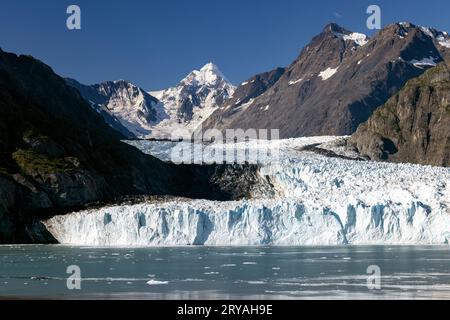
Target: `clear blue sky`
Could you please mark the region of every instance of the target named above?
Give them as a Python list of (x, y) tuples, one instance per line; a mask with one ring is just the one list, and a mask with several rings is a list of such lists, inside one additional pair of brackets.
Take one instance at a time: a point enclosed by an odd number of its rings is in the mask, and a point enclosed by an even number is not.
[[(450, 0), (409, 1), (391, 0), (382, 1), (366, 0), (191, 0), (70, 0), (0, 0), (0, 46), (3, 50), (18, 53), (30, 54), (51, 65), (56, 72), (63, 76), (73, 77), (86, 84), (96, 83), (104, 80), (127, 79), (147, 89), (159, 89), (174, 85), (193, 69), (198, 68), (210, 61), (214, 62), (233, 83), (238, 84), (254, 74), (290, 64), (298, 55), (301, 48), (329, 22), (335, 22), (351, 30), (372, 34), (366, 27), (366, 7), (371, 4), (381, 5), (383, 25), (404, 20), (450, 32)], [(66, 27), (66, 9), (69, 4), (78, 4), (82, 11), (82, 31), (69, 31)]]

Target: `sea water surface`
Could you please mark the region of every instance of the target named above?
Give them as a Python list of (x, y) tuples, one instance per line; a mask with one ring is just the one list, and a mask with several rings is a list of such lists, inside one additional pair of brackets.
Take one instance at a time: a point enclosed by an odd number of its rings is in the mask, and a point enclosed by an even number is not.
[[(140, 248), (101, 248), (33, 245), (29, 246), (0, 246), (0, 297), (15, 299), (40, 298), (49, 299), (450, 299), (450, 247), (444, 246), (421, 247), (417, 246), (402, 247), (378, 246), (373, 247), (353, 246), (324, 247), (212, 247)], [(81, 290), (69, 290), (67, 286), (68, 266), (79, 266), (81, 273)], [(380, 289), (370, 290), (367, 284), (378, 284), (377, 279), (366, 273), (370, 267), (381, 270)]]

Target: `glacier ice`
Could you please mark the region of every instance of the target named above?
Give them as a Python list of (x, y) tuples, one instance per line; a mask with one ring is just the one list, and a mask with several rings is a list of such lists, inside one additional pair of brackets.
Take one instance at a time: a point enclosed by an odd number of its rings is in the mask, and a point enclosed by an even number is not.
[[(174, 200), (157, 203), (142, 203), (133, 205), (113, 206), (55, 217), (43, 223), (62, 244), (110, 246), (168, 246), (191, 245), (231, 246), (246, 245), (339, 245), (343, 244), (362, 245), (387, 244), (447, 244), (450, 240), (450, 169), (417, 165), (364, 162), (325, 157), (300, 150), (302, 146), (322, 142), (329, 142), (337, 138), (323, 137), (283, 140), (268, 142), (281, 148), (281, 156), (276, 161), (267, 163), (261, 166), (259, 174), (269, 179), (273, 185), (276, 196), (272, 199), (258, 198), (232, 202), (218, 202), (202, 200)], [(142, 149), (166, 160), (171, 146), (167, 143), (156, 143), (150, 149), (147, 142), (142, 142)]]
[(170, 202), (163, 204), (144, 204), (110, 207), (63, 216), (56, 217), (46, 222), (48, 229), (62, 244), (110, 246), (163, 246), (208, 245), (214, 246), (243, 245), (329, 245), (352, 244), (446, 244), (450, 239), (450, 214), (442, 212), (435, 214), (425, 205), (417, 201), (411, 202), (408, 206), (392, 203), (381, 203), (372, 206), (359, 202), (350, 203), (336, 210), (312, 202), (286, 201), (253, 201), (217, 203), (198, 200), (189, 202)]

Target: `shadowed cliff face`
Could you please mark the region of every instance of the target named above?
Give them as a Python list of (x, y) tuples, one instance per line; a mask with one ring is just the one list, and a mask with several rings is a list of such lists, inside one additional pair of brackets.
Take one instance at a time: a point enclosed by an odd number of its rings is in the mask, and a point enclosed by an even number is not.
[(450, 166), (450, 73), (447, 65), (443, 63), (428, 71), (420, 77), (409, 81), (403, 89), (378, 110), (374, 114), (367, 122), (361, 126), (351, 139), (361, 153), (366, 155), (375, 160), (398, 162), (408, 162), (420, 164), (442, 166)]
[[(230, 199), (239, 195), (227, 189), (218, 177), (225, 174), (213, 168), (191, 168), (166, 164), (120, 141), (125, 137), (108, 126), (80, 95), (76, 89), (70, 87), (44, 63), (27, 56), (18, 56), (0, 51), (0, 243), (52, 241), (43, 229), (35, 234), (29, 230), (36, 216), (50, 216), (95, 202), (108, 202), (125, 195), (162, 195), (210, 197), (214, 199)], [(190, 181), (199, 181), (196, 190)]]

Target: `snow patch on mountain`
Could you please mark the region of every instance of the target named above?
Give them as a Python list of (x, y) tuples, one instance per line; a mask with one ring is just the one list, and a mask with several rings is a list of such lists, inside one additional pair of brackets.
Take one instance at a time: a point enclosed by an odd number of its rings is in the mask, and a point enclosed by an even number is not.
[(440, 59), (436, 58), (429, 56), (431, 57), (420, 59), (422, 60), (417, 60), (415, 59), (410, 61), (410, 63), (414, 65), (415, 67), (420, 68), (429, 67), (433, 67), (437, 65), (436, 61)]
[(367, 44), (368, 42), (368, 38), (365, 34), (359, 33), (352, 33), (349, 35), (343, 35), (343, 39), (347, 41), (353, 41), (359, 46), (363, 46)]
[(296, 80), (290, 81), (289, 80), (289, 84), (288, 82), (289, 86), (291, 86), (297, 84), (303, 81), (303, 78), (301, 78)]
[(339, 67), (335, 68), (328, 68), (325, 70), (319, 73), (319, 77), (321, 77), (324, 81), (332, 77), (338, 71)]
[(344, 40), (345, 41), (351, 41), (355, 43), (356, 45), (361, 47), (367, 44), (369, 40), (369, 38), (364, 34), (355, 32), (347, 34), (340, 33), (338, 32), (334, 32), (334, 35), (339, 38)]
[(426, 27), (420, 26), (421, 30), (426, 34), (437, 41), (439, 45), (443, 47), (450, 48), (450, 37), (448, 33), (446, 32), (437, 30), (433, 28)]

